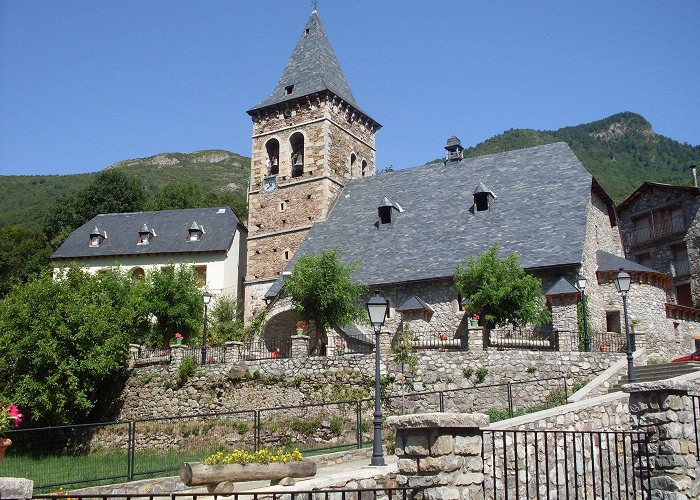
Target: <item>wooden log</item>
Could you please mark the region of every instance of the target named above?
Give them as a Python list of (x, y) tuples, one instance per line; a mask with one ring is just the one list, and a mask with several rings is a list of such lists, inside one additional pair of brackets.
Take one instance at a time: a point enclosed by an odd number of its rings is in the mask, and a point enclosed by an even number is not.
[(227, 482), (237, 482), (257, 480), (280, 480), (287, 477), (301, 478), (315, 476), (318, 465), (313, 461), (304, 460), (295, 462), (262, 464), (253, 463), (244, 465), (234, 464), (208, 465), (198, 462), (185, 462), (181, 464), (179, 472), (181, 481), (188, 486), (197, 486)]

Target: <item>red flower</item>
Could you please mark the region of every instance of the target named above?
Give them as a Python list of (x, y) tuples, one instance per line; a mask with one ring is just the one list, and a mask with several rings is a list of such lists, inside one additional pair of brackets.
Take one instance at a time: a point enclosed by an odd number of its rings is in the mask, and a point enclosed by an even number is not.
[(23, 415), (14, 404), (10, 403), (8, 407), (8, 411), (9, 417), (15, 421), (15, 428), (18, 428), (23, 418)]
[(296, 327), (301, 329), (305, 329), (307, 327), (307, 323), (304, 321), (299, 321), (296, 323)]

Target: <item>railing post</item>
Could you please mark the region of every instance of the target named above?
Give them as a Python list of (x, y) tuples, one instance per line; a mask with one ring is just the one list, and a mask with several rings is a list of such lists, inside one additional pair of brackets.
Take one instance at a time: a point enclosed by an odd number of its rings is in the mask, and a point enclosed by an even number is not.
[(254, 413), (254, 451), (258, 451), (260, 444), (260, 410), (255, 410)]
[(359, 450), (362, 446), (362, 423), (361, 404), (361, 400), (356, 400), (356, 426), (357, 431), (356, 433), (357, 447)]
[(511, 419), (514, 415), (513, 408), (512, 386), (511, 382), (507, 382), (507, 390), (508, 406), (509, 416)]
[(135, 466), (134, 462), (135, 454), (135, 421), (128, 421), (128, 439), (127, 462), (127, 471), (128, 481), (134, 481), (134, 474)]
[(439, 391), (439, 404), (440, 412), (443, 413), (444, 411), (444, 395), (443, 391)]

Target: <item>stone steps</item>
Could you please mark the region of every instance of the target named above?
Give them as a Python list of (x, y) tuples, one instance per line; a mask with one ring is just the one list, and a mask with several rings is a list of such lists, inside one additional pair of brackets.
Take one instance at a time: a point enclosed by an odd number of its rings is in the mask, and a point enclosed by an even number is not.
[[(670, 363), (654, 365), (634, 366), (636, 382), (647, 382), (667, 379), (691, 373), (700, 370), (700, 362), (685, 362), (681, 363)], [(628, 383), (626, 370), (624, 375), (616, 384), (611, 387), (609, 392), (617, 392), (621, 390), (622, 385)]]

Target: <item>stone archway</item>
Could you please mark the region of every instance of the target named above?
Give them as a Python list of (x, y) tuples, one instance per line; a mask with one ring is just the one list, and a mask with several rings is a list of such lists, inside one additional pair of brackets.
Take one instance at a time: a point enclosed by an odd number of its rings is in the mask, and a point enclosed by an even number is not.
[(276, 347), (280, 347), (280, 354), (287, 357), (290, 353), (285, 351), (291, 347), (288, 341), (295, 332), (296, 322), (300, 320), (300, 316), (292, 309), (279, 311), (279, 312), (269, 317), (266, 321), (263, 333), (262, 338), (269, 350), (273, 351)]

